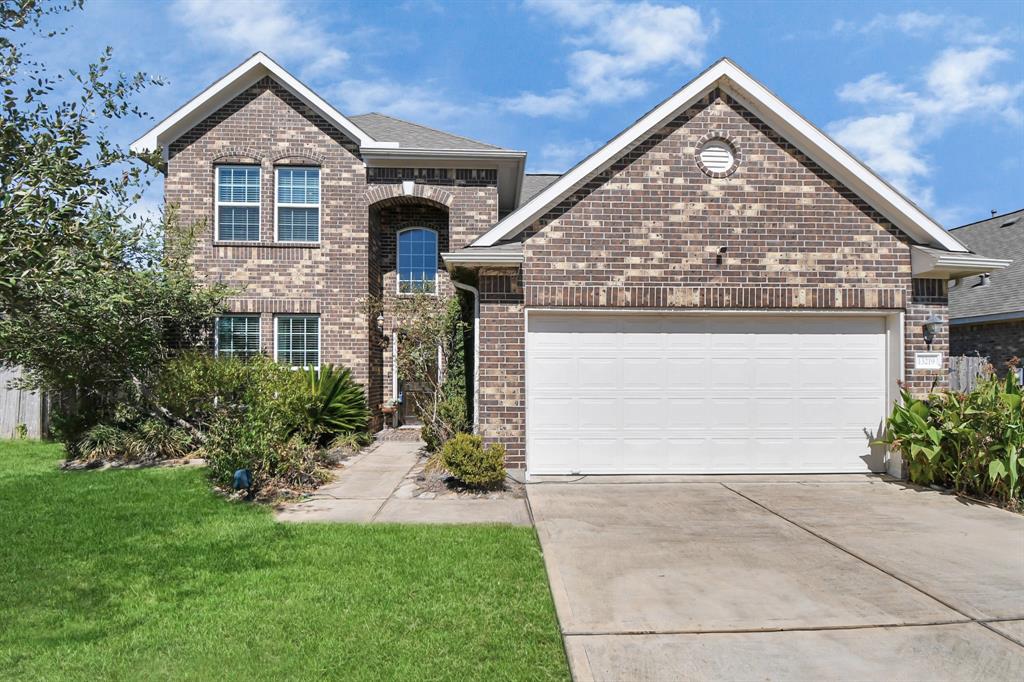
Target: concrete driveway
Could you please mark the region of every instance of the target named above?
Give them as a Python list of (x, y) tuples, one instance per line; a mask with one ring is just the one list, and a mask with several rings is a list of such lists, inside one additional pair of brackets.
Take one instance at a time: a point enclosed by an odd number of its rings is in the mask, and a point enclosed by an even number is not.
[(527, 488), (574, 677), (578, 680), (1024, 680), (1024, 517), (874, 477), (834, 476), (793, 478), (591, 477), (572, 483), (546, 479)]

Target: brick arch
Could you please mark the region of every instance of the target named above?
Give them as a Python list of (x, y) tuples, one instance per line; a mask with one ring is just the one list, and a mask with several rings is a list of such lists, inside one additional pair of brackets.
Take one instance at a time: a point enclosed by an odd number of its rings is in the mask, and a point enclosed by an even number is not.
[(268, 159), (272, 163), (288, 159), (298, 159), (314, 163), (316, 165), (321, 166), (325, 164), (326, 160), (325, 156), (317, 152), (305, 148), (291, 147), (274, 152)]
[(376, 185), (372, 187), (364, 194), (368, 207), (376, 207), (407, 203), (424, 203), (431, 204), (446, 210), (450, 209), (454, 201), (454, 195), (447, 191), (437, 187), (418, 184), (414, 184), (411, 193), (406, 193), (405, 189), (407, 185), (403, 183)]
[(254, 147), (231, 147), (219, 151), (212, 159), (211, 163), (215, 164), (224, 161), (244, 161), (252, 163), (261, 163), (264, 159), (264, 155)]

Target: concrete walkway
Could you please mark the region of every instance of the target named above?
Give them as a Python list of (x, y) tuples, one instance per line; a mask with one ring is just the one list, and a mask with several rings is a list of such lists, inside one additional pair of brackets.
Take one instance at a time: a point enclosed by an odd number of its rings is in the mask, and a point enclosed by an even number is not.
[(739, 477), (671, 480), (590, 477), (575, 483), (543, 482), (527, 488), (572, 669), (576, 680), (823, 680), (1020, 680), (1024, 672), (1024, 517), (873, 477), (836, 476), (803, 480), (781, 477)]
[(531, 525), (525, 499), (418, 499), (396, 495), (403, 486), (410, 471), (419, 461), (420, 442), (386, 441), (379, 444), (373, 450), (354, 459), (339, 473), (337, 479), (319, 488), (308, 500), (284, 506), (277, 511), (277, 520), (285, 522), (325, 522), (471, 524), (485, 523)]

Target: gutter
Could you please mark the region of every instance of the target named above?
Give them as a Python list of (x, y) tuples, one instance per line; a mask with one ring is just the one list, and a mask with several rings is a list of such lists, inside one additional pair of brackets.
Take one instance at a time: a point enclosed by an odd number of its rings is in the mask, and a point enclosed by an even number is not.
[(523, 253), (507, 252), (489, 252), (482, 248), (480, 253), (468, 253), (461, 251), (440, 253), (443, 260), (447, 265), (468, 266), (484, 266), (488, 265), (509, 266), (521, 265), (524, 261)]
[(990, 258), (970, 253), (939, 251), (935, 249), (911, 246), (912, 276), (917, 277), (926, 277), (930, 276), (950, 278), (955, 278), (985, 273), (1006, 268), (1014, 261), (1010, 260)]
[(1024, 310), (1010, 312), (979, 315), (954, 318), (950, 318), (949, 324), (953, 326), (1007, 321), (1024, 320)]
[(452, 280), (452, 284), (458, 289), (469, 292), (473, 296), (474, 304), (474, 323), (473, 328), (474, 332), (473, 363), (473, 432), (478, 434), (479, 426), (479, 334), (480, 310), (480, 294), (478, 288)]

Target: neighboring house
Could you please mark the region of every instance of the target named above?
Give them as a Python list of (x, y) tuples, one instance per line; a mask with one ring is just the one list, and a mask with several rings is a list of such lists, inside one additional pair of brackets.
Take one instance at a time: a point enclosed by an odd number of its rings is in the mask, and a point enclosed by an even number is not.
[(163, 150), (166, 200), (184, 221), (206, 221), (194, 258), (200, 275), (246, 287), (219, 323), (219, 353), (267, 352), (292, 365), (344, 363), (367, 387), (372, 408), (403, 391), (393, 368), (394, 321), (370, 321), (360, 303), (369, 295), (399, 296), (408, 292), (464, 290), (475, 297), (475, 427), (487, 440), (505, 443), (509, 465), (536, 474), (898, 471), (900, 465), (869, 444), (898, 394), (898, 380), (920, 393), (945, 380), (947, 279), (997, 270), (1007, 262), (975, 255), (896, 191), (729, 60), (719, 61), (562, 176), (524, 176), (525, 154), (376, 114), (346, 117), (260, 52), (135, 141), (133, 150)]
[(988, 358), (1001, 376), (1005, 374), (1007, 361), (1015, 357), (1024, 359), (1024, 209), (954, 228), (951, 233), (974, 252), (997, 255), (1001, 258), (1012, 259), (1012, 263), (1004, 269), (970, 278), (961, 278), (950, 282), (949, 300), (950, 316), (950, 352), (954, 355), (979, 355)]

